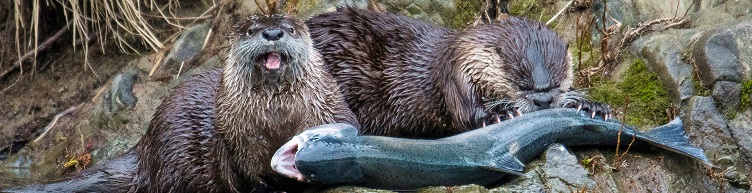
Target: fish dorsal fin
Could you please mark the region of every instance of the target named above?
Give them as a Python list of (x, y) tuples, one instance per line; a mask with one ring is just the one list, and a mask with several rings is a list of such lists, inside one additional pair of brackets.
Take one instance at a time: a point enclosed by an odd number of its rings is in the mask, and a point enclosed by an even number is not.
[(523, 171), (525, 166), (522, 162), (511, 154), (506, 153), (502, 155), (497, 157), (496, 157), (488, 164), (481, 166), (482, 168), (492, 170), (518, 175), (524, 175)]

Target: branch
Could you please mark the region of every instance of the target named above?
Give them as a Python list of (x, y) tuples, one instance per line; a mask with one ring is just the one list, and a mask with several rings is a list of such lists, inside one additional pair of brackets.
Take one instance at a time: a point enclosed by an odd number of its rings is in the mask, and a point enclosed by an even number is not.
[(20, 59), (13, 63), (13, 66), (12, 66), (1, 73), (0, 74), (0, 79), (1, 79), (9, 73), (14, 71), (20, 67), (22, 63), (26, 62), (28, 60), (37, 53), (46, 49), (53, 43), (62, 37), (63, 34), (68, 31), (70, 26), (72, 25), (72, 21), (67, 23), (68, 24), (58, 31), (58, 32), (41, 44), (37, 46), (37, 48), (24, 54)]
[(71, 113), (76, 110), (84, 104), (85, 103), (81, 103), (81, 104), (74, 106), (70, 107), (64, 111), (55, 115), (53, 119), (45, 128), (43, 133), (31, 142), (35, 143), (45, 136), (48, 132), (49, 131), (55, 126), (59, 119)]

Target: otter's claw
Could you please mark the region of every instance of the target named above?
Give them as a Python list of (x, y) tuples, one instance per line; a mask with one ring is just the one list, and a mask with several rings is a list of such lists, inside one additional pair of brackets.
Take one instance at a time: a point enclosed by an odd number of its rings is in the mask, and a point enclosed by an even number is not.
[(610, 119), (612, 116), (612, 111), (609, 105), (608, 104), (593, 102), (585, 100), (581, 100), (583, 101), (578, 101), (576, 105), (577, 112), (579, 112), (583, 110), (593, 118), (597, 115), (601, 116), (606, 120)]

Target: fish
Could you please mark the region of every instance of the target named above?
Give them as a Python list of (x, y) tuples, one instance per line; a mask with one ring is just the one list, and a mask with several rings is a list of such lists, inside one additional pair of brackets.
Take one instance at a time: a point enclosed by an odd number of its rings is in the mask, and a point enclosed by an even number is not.
[(276, 151), (271, 161), (272, 168), (280, 174), (307, 183), (323, 185), (351, 185), (390, 190), (412, 190), (429, 186), (448, 186), (469, 184), (490, 185), (497, 183), (504, 178), (523, 174), (525, 164), (540, 154), (551, 144), (558, 143), (568, 146), (616, 146), (620, 130), (623, 139), (636, 138), (634, 145), (651, 145), (686, 156), (712, 166), (702, 149), (692, 146), (684, 130), (681, 119), (677, 118), (667, 124), (645, 132), (612, 119), (608, 120), (593, 118), (574, 109), (557, 108), (536, 111), (505, 121), (445, 138), (435, 139), (413, 139), (376, 136), (361, 136), (356, 128), (350, 125), (339, 123), (323, 125), (311, 128), (295, 136)]

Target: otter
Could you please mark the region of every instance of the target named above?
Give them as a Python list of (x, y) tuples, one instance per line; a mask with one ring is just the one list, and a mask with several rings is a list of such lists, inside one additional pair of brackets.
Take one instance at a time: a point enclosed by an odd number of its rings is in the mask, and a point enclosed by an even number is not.
[(186, 192), (247, 192), (259, 187), (294, 188), (301, 185), (275, 173), (269, 164), (275, 150), (296, 134), (308, 128), (323, 124), (340, 122), (357, 124), (356, 118), (338, 93), (337, 83), (323, 68), (321, 57), (314, 49), (306, 27), (302, 21), (285, 16), (275, 15), (271, 16), (253, 16), (235, 25), (232, 43), (223, 69), (215, 69), (201, 75), (177, 88), (158, 108), (145, 136), (136, 146), (136, 154), (139, 159), (138, 178), (138, 190), (163, 192), (167, 191)]
[(307, 20), (314, 46), (322, 54), (327, 70), (335, 77), (345, 98), (361, 124), (363, 133), (399, 137), (424, 138), (439, 138), (482, 127), (487, 123), (497, 122), (540, 109), (568, 107), (582, 109), (594, 116), (610, 117), (611, 111), (607, 105), (585, 100), (580, 92), (570, 90), (573, 80), (573, 72), (567, 44), (557, 34), (538, 22), (516, 17), (459, 30), (452, 30), (400, 15), (345, 7), (333, 12), (318, 15)]
[(105, 192), (109, 191), (126, 192), (266, 192), (274, 190), (295, 191), (305, 189), (307, 185), (285, 177), (274, 172), (269, 164), (275, 151), (295, 135), (310, 127), (331, 123), (346, 123), (358, 125), (356, 118), (338, 92), (336, 81), (325, 71), (321, 57), (314, 49), (307, 28), (302, 20), (280, 15), (263, 16), (257, 15), (243, 20), (232, 26), (231, 45), (223, 66), (193, 76), (176, 87), (157, 108), (146, 133), (129, 152), (111, 161), (86, 171), (68, 180), (46, 185), (35, 185), (9, 191), (22, 191)]

